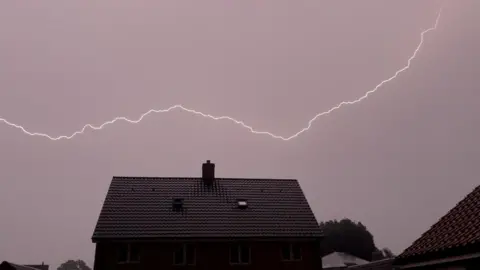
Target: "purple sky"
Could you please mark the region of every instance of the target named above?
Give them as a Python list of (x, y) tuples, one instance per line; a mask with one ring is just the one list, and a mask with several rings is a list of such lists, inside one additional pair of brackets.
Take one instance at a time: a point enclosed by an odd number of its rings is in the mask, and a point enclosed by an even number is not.
[[(478, 17), (480, 0), (447, 1), (437, 30), (426, 35), (424, 45), (409, 70), (360, 104), (346, 107), (316, 121), (309, 131), (296, 139), (286, 142), (252, 134), (234, 123), (214, 121), (182, 112), (151, 115), (138, 125), (121, 122), (100, 131), (87, 133), (72, 140), (51, 141), (44, 138), (27, 136), (19, 130), (0, 123), (0, 259), (21, 263), (49, 263), (55, 267), (64, 260), (80, 257), (92, 265), (94, 249), (90, 239), (112, 175), (147, 176), (199, 176), (202, 162), (208, 158), (217, 163), (217, 176), (233, 177), (298, 178), (319, 221), (347, 217), (363, 222), (374, 235), (377, 246), (390, 248), (396, 253), (401, 252), (478, 184), (478, 165), (480, 161), (479, 127), (480, 23)], [(286, 1), (282, 0), (254, 1), (48, 1), (1, 1), (0, 9), (0, 116), (34, 131), (58, 135), (71, 134), (87, 123), (100, 124), (117, 116), (137, 117), (151, 108), (161, 109), (179, 103), (207, 113), (232, 116), (260, 129), (288, 136), (303, 128), (316, 113), (326, 110), (343, 100), (359, 97), (404, 66), (418, 43), (421, 31), (432, 26), (442, 1)]]

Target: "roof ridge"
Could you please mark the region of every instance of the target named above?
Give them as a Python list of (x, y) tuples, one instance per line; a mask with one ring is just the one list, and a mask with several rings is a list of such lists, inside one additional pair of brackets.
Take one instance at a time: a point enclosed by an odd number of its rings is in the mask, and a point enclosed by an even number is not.
[[(111, 178), (116, 179), (189, 179), (187, 180), (197, 179), (199, 180), (203, 178), (201, 177), (170, 177), (166, 177), (146, 176), (114, 176)], [(292, 178), (270, 178), (248, 177), (217, 177), (214, 179), (223, 180), (261, 180), (292, 181), (298, 181), (298, 179)]]

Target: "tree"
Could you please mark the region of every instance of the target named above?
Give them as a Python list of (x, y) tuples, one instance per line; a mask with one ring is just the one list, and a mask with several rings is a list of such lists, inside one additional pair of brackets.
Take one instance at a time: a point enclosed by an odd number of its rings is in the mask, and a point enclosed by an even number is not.
[(343, 219), (339, 221), (335, 220), (320, 223), (320, 225), (323, 230), (325, 236), (322, 242), (322, 252), (324, 256), (332, 252), (344, 252), (366, 260), (371, 261), (373, 252), (378, 251), (378, 249), (375, 245), (373, 236), (361, 222), (355, 222), (349, 219)]
[(91, 268), (82, 260), (67, 260), (67, 261), (61, 264), (57, 269), (58, 270), (91, 270)]

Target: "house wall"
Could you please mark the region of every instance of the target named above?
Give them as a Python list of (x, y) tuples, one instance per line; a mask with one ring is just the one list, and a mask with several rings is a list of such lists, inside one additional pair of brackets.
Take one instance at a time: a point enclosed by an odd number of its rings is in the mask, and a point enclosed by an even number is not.
[(173, 253), (178, 244), (172, 243), (146, 243), (140, 244), (140, 263), (122, 264), (117, 263), (117, 249), (118, 245), (106, 243), (97, 243), (95, 255), (94, 270), (127, 270), (140, 269), (144, 270), (190, 269), (220, 270), (227, 269), (281, 269), (285, 270), (308, 269), (322, 269), (321, 259), (318, 244), (314, 242), (308, 242), (298, 243), (302, 250), (302, 260), (291, 262), (282, 261), (281, 252), (281, 245), (274, 242), (255, 242), (245, 243), (250, 247), (251, 253), (251, 263), (248, 265), (234, 265), (230, 264), (230, 243), (225, 242), (210, 243), (195, 243), (196, 257), (196, 266), (173, 266)]

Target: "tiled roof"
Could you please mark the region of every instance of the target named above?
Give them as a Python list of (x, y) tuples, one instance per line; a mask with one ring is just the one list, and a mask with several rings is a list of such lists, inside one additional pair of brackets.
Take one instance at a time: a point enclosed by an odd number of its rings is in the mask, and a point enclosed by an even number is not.
[(422, 256), (440, 252), (452, 250), (458, 248), (466, 248), (466, 247), (480, 244), (480, 186), (478, 186), (452, 209), (417, 240), (401, 254), (396, 258), (404, 262), (410, 258)]
[(49, 269), (49, 265), (42, 264), (40, 265), (26, 265), (24, 266), (35, 268), (41, 270), (47, 270)]
[[(250, 237), (321, 237), (321, 231), (297, 180), (267, 179), (247, 179), (217, 178), (211, 187), (205, 186), (201, 178), (151, 178), (129, 177), (114, 177), (111, 183), (92, 238), (93, 241), (108, 238), (170, 238), (183, 237), (206, 238), (219, 237), (223, 238)], [(172, 201), (176, 198), (183, 199), (184, 210), (178, 212), (172, 210)], [(247, 201), (248, 205), (247, 209), (240, 209), (236, 203), (239, 199)]]
[(387, 259), (382, 259), (377, 261), (373, 261), (365, 264), (352, 266), (349, 266), (348, 269), (368, 270), (392, 270), (393, 268), (393, 263), (395, 259), (396, 258), (385, 258)]
[[(0, 269), (6, 269), (23, 270), (38, 270), (42, 268), (33, 267), (32, 265), (21, 265), (5, 261), (3, 261), (0, 265)], [(48, 270), (48, 265), (47, 268)]]

